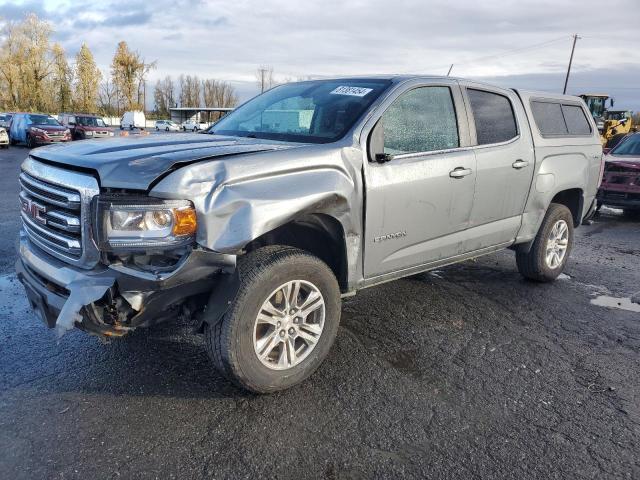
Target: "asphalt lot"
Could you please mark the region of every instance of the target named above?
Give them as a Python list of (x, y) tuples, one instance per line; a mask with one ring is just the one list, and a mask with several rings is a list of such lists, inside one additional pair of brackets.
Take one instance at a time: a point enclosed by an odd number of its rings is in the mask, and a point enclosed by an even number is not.
[(363, 291), (345, 303), (339, 337), (327, 361), (307, 382), (289, 391), (269, 396), (251, 396), (231, 386), (211, 368), (200, 337), (190, 334), (189, 324), (165, 325), (106, 345), (76, 330), (58, 341), (29, 311), (22, 291), (13, 274), (14, 243), (18, 228), (17, 174), (28, 149), (15, 147), (0, 151), (0, 299), (0, 478), (316, 478), (339, 479), (390, 478), (573, 478), (640, 478), (640, 313), (618, 308), (606, 308), (590, 303), (599, 295), (627, 299), (640, 289), (640, 225), (606, 209), (593, 225), (577, 229), (577, 243), (564, 278), (549, 286), (526, 282), (518, 275), (512, 253), (506, 252)]

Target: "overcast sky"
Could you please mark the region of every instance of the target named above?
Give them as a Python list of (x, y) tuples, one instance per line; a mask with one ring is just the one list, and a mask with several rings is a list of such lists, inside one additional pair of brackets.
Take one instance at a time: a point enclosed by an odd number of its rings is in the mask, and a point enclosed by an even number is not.
[(69, 55), (74, 55), (82, 42), (87, 42), (100, 66), (106, 72), (118, 41), (125, 40), (149, 61), (157, 60), (158, 68), (150, 74), (151, 81), (168, 74), (176, 77), (182, 73), (233, 81), (244, 100), (257, 92), (253, 73), (259, 65), (272, 65), (277, 78), (311, 76), (360, 75), (378, 73), (415, 73), (446, 74), (450, 64), (454, 64), (452, 75), (487, 80), (508, 86), (561, 92), (570, 51), (572, 33), (580, 33), (568, 92), (575, 93), (590, 91), (609, 93), (616, 98), (616, 107), (640, 110), (640, 0), (457, 0), (431, 0), (413, 1), (391, 0), (350, 1), (323, 0), (224, 0), (152, 0), (143, 2), (112, 0), (85, 2), (58, 0), (0, 0), (0, 16), (7, 20), (18, 20), (30, 11), (51, 22), (56, 30), (55, 39), (63, 44)]

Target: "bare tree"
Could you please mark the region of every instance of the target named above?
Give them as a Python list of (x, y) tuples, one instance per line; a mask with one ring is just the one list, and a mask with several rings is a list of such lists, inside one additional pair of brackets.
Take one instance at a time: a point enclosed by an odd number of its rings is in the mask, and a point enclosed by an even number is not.
[(112, 116), (118, 114), (116, 104), (117, 92), (115, 86), (108, 76), (101, 82), (98, 93), (98, 97), (99, 109), (102, 114)]
[[(202, 81), (203, 96), (205, 107), (219, 107), (224, 108), (237, 106), (238, 100), (238, 96), (233, 86), (229, 82), (213, 79), (207, 79)], [(218, 118), (222, 115), (218, 111), (214, 118)], [(213, 120), (210, 115), (209, 121)]]
[(198, 76), (184, 75), (179, 76), (180, 90), (180, 102), (182, 107), (196, 107), (200, 106), (201, 100), (201, 85)]
[(162, 116), (167, 116), (169, 113), (169, 109), (175, 106), (175, 86), (171, 76), (166, 76), (165, 78), (157, 81), (154, 90), (154, 100), (158, 114)]

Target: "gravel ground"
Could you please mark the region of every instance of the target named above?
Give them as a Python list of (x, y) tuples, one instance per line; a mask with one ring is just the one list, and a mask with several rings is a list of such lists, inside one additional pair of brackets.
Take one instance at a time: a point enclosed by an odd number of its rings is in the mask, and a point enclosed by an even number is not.
[(581, 227), (566, 276), (549, 286), (525, 282), (517, 272), (512, 252), (505, 252), (363, 291), (344, 303), (340, 333), (328, 360), (307, 382), (291, 390), (270, 396), (251, 396), (231, 386), (211, 368), (200, 337), (190, 333), (189, 325), (163, 325), (105, 345), (78, 330), (59, 340), (29, 313), (23, 293), (13, 274), (18, 211), (16, 174), (27, 149), (0, 150), (0, 225), (3, 231), (0, 254), (0, 478), (316, 478), (339, 479), (382, 478), (598, 478), (640, 478), (640, 313), (590, 303), (601, 294), (615, 307), (640, 289), (640, 223), (625, 219), (614, 211), (605, 210), (593, 225)]

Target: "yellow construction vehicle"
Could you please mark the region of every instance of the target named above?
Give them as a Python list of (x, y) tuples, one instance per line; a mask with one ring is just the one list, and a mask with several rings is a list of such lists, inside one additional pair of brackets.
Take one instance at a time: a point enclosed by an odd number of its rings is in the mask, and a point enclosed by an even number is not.
[(585, 102), (596, 122), (597, 127), (600, 133), (602, 143), (606, 146), (609, 143), (615, 143), (631, 131), (633, 124), (631, 112), (627, 110), (613, 110), (607, 108), (607, 99), (612, 108), (614, 104), (614, 99), (605, 94), (581, 94), (580, 96)]

